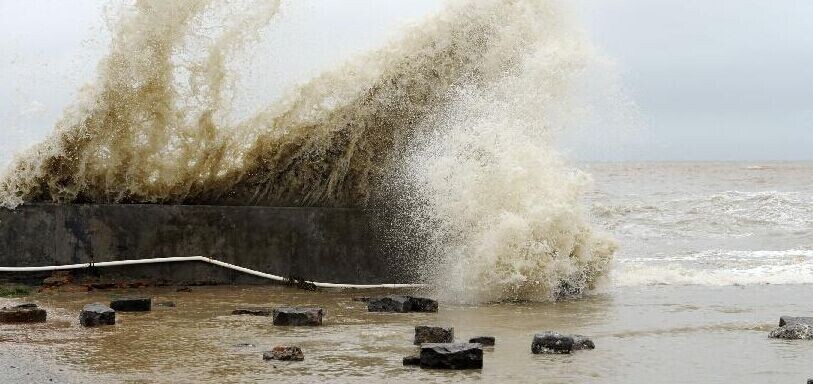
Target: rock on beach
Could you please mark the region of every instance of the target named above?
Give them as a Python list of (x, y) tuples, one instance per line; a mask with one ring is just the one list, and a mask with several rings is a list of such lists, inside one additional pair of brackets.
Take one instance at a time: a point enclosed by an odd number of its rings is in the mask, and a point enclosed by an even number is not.
[(438, 304), (435, 300), (427, 298), (408, 296), (387, 296), (379, 298), (370, 298), (368, 301), (368, 312), (392, 312), (401, 313), (416, 312), (433, 313), (438, 311)]
[(388, 296), (388, 297), (368, 299), (368, 312), (392, 312), (403, 313), (410, 312), (411, 308), (411, 303), (408, 297), (401, 296)]
[(294, 346), (275, 346), (271, 351), (263, 352), (263, 359), (266, 360), (293, 361), (304, 361), (304, 354), (300, 347)]
[(116, 312), (111, 308), (99, 303), (94, 303), (92, 304), (85, 305), (80, 314), (80, 325), (87, 327), (93, 327), (105, 325), (115, 325), (115, 316)]
[(813, 339), (813, 326), (803, 323), (786, 323), (786, 325), (777, 328), (771, 331), (769, 335), (770, 338), (797, 340), (809, 340)]
[(310, 307), (284, 307), (274, 309), (272, 313), (273, 319), (273, 325), (278, 326), (317, 326), (322, 325), (324, 312), (322, 308)]
[(531, 349), (533, 354), (568, 354), (573, 351), (580, 350), (594, 349), (596, 344), (588, 337), (581, 335), (567, 335), (556, 332), (548, 331), (534, 335)]
[(781, 316), (779, 322), (779, 327), (772, 330), (769, 334), (769, 338), (788, 339), (793, 340), (806, 339), (808, 340), (813, 339), (813, 317), (805, 317)]
[(535, 335), (532, 342), (532, 353), (537, 354), (569, 354), (573, 350), (574, 342), (574, 338), (571, 336), (561, 334), (557, 332), (546, 332)]
[(481, 344), (471, 343), (429, 343), (421, 345), (420, 360), (420, 368), (443, 369), (478, 369), (483, 367), (483, 352)]
[(146, 312), (151, 310), (152, 303), (151, 298), (119, 298), (111, 301), (110, 308), (116, 311), (123, 312)]

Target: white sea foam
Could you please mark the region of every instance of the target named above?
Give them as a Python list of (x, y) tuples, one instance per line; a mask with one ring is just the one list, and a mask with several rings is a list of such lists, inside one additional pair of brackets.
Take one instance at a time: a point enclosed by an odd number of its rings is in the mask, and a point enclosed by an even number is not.
[(714, 193), (696, 194), (685, 197), (673, 198), (658, 201), (649, 195), (645, 201), (639, 197), (630, 197), (612, 202), (602, 201), (592, 202), (591, 213), (596, 221), (605, 227), (619, 234), (636, 238), (738, 238), (750, 236), (757, 232), (781, 230), (805, 230), (813, 228), (813, 197), (809, 194), (797, 192), (763, 191), (748, 192), (738, 191), (724, 191)]
[(813, 284), (813, 250), (747, 251), (716, 250), (700, 252), (681, 256), (673, 256), (619, 259), (614, 267), (611, 276), (615, 285), (622, 286), (657, 285), (704, 285), (715, 286), (769, 284)]

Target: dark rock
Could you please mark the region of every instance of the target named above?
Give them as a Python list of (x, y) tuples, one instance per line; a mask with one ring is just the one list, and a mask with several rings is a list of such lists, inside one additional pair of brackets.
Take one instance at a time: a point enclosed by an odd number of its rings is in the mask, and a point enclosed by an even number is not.
[(412, 355), (414, 356), (407, 356), (403, 358), (402, 362), (404, 366), (419, 366), (420, 364), (420, 356), (416, 356)]
[(113, 310), (121, 312), (145, 312), (151, 310), (151, 298), (121, 298), (112, 300), (110, 306)]
[(41, 323), (46, 321), (47, 315), (46, 311), (36, 306), (35, 304), (24, 304), (21, 306), (17, 306), (10, 308), (4, 308), (0, 309), (0, 323), (8, 324), (31, 323)]
[(302, 307), (298, 308), (291, 307), (275, 308), (272, 313), (273, 317), (273, 324), (279, 326), (315, 326), (322, 325), (323, 309), (319, 308)]
[(495, 344), (495, 337), (489, 336), (481, 336), (479, 337), (471, 338), (468, 343), (478, 343), (484, 346), (494, 346)]
[(100, 303), (91, 304), (85, 305), (80, 314), (80, 325), (87, 327), (92, 327), (104, 325), (115, 325), (115, 310)]
[(368, 302), (368, 312), (392, 312), (405, 313), (411, 311), (411, 302), (408, 297), (400, 296), (389, 296), (387, 297), (370, 299)]
[(176, 303), (172, 301), (162, 301), (164, 302), (160, 302), (156, 303), (156, 306), (163, 307), (168, 307), (172, 308), (176, 307)]
[(263, 359), (266, 360), (294, 361), (300, 361), (304, 360), (304, 355), (302, 351), (299, 347), (295, 346), (275, 346), (271, 351), (263, 352)]
[(536, 334), (533, 339), (532, 346), (532, 353), (537, 354), (569, 354), (573, 350), (574, 344), (574, 339), (572, 336), (564, 335), (554, 332), (546, 332), (541, 334)]
[(239, 308), (232, 311), (232, 315), (241, 315), (262, 316), (272, 316), (272, 309), (268, 308)]
[(420, 345), (426, 343), (454, 343), (454, 327), (416, 326), (415, 329), (414, 345)]
[(770, 332), (769, 336), (770, 338), (789, 339), (813, 339), (813, 326), (803, 323), (786, 323), (786, 325), (777, 328)]
[(573, 350), (590, 350), (595, 349), (595, 345), (591, 338), (581, 335), (572, 335), (574, 342), (573, 346)]
[(372, 298), (368, 300), (368, 312), (396, 312), (400, 313), (413, 312), (438, 312), (438, 305), (437, 301), (431, 299), (418, 297), (406, 296), (387, 296), (380, 298)]
[(192, 292), (192, 289), (189, 287), (181, 287), (176, 290), (176, 292)]
[(483, 353), (481, 344), (471, 343), (428, 343), (421, 346), (420, 359), (420, 366), (423, 368), (448, 369), (478, 369), (483, 367)]
[(800, 323), (807, 324), (813, 326), (813, 317), (802, 317), (784, 316), (780, 316), (779, 326), (781, 327), (789, 324)]
[(37, 304), (33, 303), (25, 303), (14, 306), (13, 308), (37, 308), (38, 306)]
[(411, 312), (429, 312), (431, 313), (438, 312), (438, 302), (434, 300), (426, 298), (416, 297), (408, 297), (410, 301), (411, 307)]

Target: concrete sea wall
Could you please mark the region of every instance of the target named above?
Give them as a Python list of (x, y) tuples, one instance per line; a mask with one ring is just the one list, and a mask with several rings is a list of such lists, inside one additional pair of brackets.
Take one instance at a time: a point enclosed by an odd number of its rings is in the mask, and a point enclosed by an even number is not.
[[(17, 267), (56, 265), (123, 260), (184, 256), (204, 256), (264, 272), (287, 277), (293, 276), (313, 281), (364, 284), (405, 282), (411, 279), (399, 266), (396, 253), (384, 249), (376, 230), (373, 212), (359, 209), (222, 206), (60, 204), (33, 204), (19, 207), (15, 210), (0, 209), (0, 266)], [(258, 283), (260, 279), (200, 262), (185, 262), (168, 264), (104, 268), (103, 273), (132, 278), (153, 278), (174, 281), (195, 281), (219, 283)], [(0, 273), (0, 278), (12, 278), (12, 272)]]

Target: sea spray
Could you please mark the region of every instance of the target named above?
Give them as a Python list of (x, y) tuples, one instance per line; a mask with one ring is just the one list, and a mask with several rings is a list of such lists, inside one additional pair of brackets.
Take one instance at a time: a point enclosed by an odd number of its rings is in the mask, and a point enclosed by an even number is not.
[[(211, 15), (212, 3), (204, 0), (172, 1), (138, 1), (111, 17), (113, 37), (108, 55), (99, 63), (96, 83), (80, 90), (75, 104), (66, 109), (50, 138), (15, 160), (6, 172), (0, 185), (0, 204), (9, 207), (30, 201), (79, 202), (181, 202), (198, 186), (214, 182), (218, 175), (233, 163), (235, 142), (225, 137), (227, 132), (219, 130), (214, 119), (226, 106), (221, 95), (227, 85), (223, 54), (243, 44), (247, 34), (227, 31), (219, 38), (201, 39), (199, 32), (213, 22), (203, 17)], [(268, 22), (278, 7), (278, 2), (257, 2), (255, 10), (265, 18), (249, 18), (238, 12), (226, 12), (222, 17), (234, 19), (233, 30), (254, 30)], [(185, 81), (178, 81), (179, 73), (187, 74)], [(189, 62), (196, 56), (204, 57), (198, 62)]]
[[(226, 85), (223, 49), (242, 43), (242, 34), (224, 33), (197, 55), (194, 49), (197, 35), (206, 35), (214, 22), (206, 16), (223, 13), (211, 10), (231, 3), (195, 1), (167, 2), (143, 0), (126, 10), (116, 26), (110, 56), (101, 63), (99, 80), (59, 122), (54, 136), (15, 162), (0, 186), (3, 204), (10, 207), (25, 201), (94, 202), (217, 203), (279, 205), (327, 205), (366, 206), (377, 182), (407, 144), (417, 122), (443, 104), (450, 87), (461, 82), (484, 82), (500, 76), (524, 45), (507, 44), (505, 36), (496, 35), (505, 14), (523, 8), (506, 2), (477, 2), (474, 6), (458, 3), (420, 27), (407, 30), (406, 37), (378, 51), (361, 56), (296, 88), (283, 100), (232, 126), (217, 117), (227, 115), (229, 106), (221, 96)], [(226, 25), (259, 28), (227, 20), (242, 13), (225, 13)]]
[(527, 51), (504, 76), (491, 82), (456, 87), (450, 101), (442, 112), (425, 121), (427, 133), (415, 146), (400, 172), (403, 182), (409, 186), (406, 200), (413, 203), (407, 211), (411, 220), (428, 238), (426, 253), (433, 272), (433, 282), (445, 299), (461, 302), (520, 300), (549, 300), (580, 295), (604, 275), (616, 246), (611, 240), (594, 234), (586, 221), (579, 202), (583, 189), (590, 184), (590, 176), (569, 167), (551, 145), (552, 132), (565, 123), (562, 119), (577, 115), (569, 99), (570, 84), (592, 61), (593, 53), (590, 46), (553, 14), (523, 13), (514, 22), (533, 24), (532, 39), (525, 42)]
[(110, 55), (99, 64), (99, 78), (66, 111), (50, 139), (16, 159), (0, 182), (0, 201), (5, 208), (36, 201), (71, 202), (225, 204), (363, 207), (389, 205), (407, 209), (395, 217), (411, 242), (423, 242), (412, 267), (424, 269), (447, 298), (461, 301), (546, 300), (580, 294), (604, 274), (615, 245), (591, 232), (577, 201), (589, 177), (569, 167), (550, 145), (550, 134), (568, 114), (569, 79), (579, 73), (591, 56), (589, 47), (568, 27), (554, 1), (457, 1), (382, 49), (359, 56), (293, 90), (280, 101), (239, 122), (229, 123), (229, 95), (236, 91), (229, 79), (229, 56), (251, 42), (278, 13), (278, 1), (213, 2), (141, 0), (123, 8), (114, 25)]

